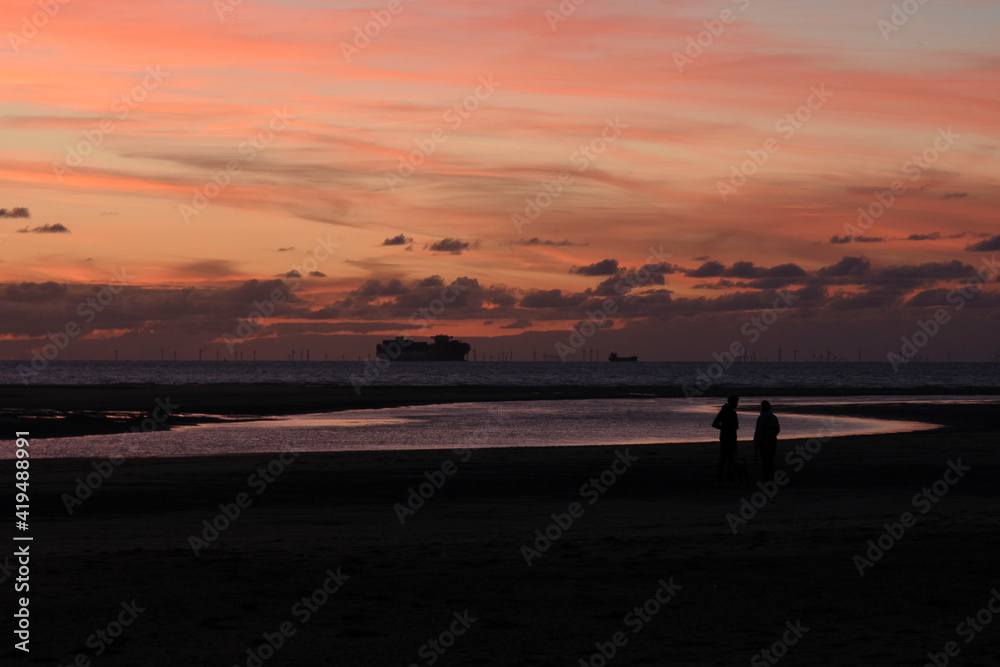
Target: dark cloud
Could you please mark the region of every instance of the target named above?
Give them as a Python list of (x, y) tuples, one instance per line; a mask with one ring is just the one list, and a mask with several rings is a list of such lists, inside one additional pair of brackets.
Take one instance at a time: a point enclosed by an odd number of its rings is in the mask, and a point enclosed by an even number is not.
[(950, 262), (935, 262), (916, 265), (888, 266), (874, 271), (864, 279), (864, 283), (870, 285), (892, 284), (899, 288), (912, 288), (917, 286), (942, 280), (954, 280), (974, 275), (973, 266), (954, 260)]
[(286, 335), (310, 333), (356, 333), (363, 334), (383, 332), (386, 336), (393, 336), (404, 330), (417, 330), (423, 327), (419, 325), (402, 322), (363, 321), (327, 322), (311, 322), (307, 323), (295, 322), (279, 322), (268, 323), (268, 335)]
[(563, 294), (560, 289), (552, 289), (550, 290), (533, 290), (524, 295), (520, 301), (519, 306), (523, 308), (537, 309), (548, 308), (559, 308), (578, 305), (583, 302), (586, 297), (582, 295)]
[(977, 252), (984, 252), (1000, 250), (1000, 235), (996, 235), (979, 242), (969, 245), (966, 249), (966, 251)]
[(208, 340), (217, 339), (235, 327), (238, 319), (248, 317), (258, 303), (269, 302), (276, 290), (281, 290), (281, 303), (274, 303), (274, 312), (267, 317), (283, 315), (284, 311), (296, 308), (302, 302), (281, 279), (259, 280), (253, 279), (229, 288), (212, 287), (157, 288), (123, 285), (112, 300), (106, 284), (14, 283), (0, 286), (0, 334), (42, 336), (51, 331), (64, 331), (68, 322), (74, 322), (84, 330), (127, 330), (135, 332), (144, 330), (153, 322), (159, 322), (158, 329), (176, 328), (186, 335), (201, 334)]
[(286, 278), (301, 278), (302, 276), (299, 271), (293, 269), (282, 275)]
[(63, 297), (67, 292), (67, 286), (50, 281), (45, 283), (25, 282), (17, 284), (8, 284), (3, 290), (3, 301), (19, 303), (28, 303), (49, 302)]
[(478, 241), (474, 244), (453, 238), (446, 238), (428, 245), (427, 249), (434, 252), (445, 252), (453, 254), (460, 254), (464, 251), (478, 247)]
[(723, 276), (730, 278), (771, 278), (788, 279), (805, 277), (808, 273), (796, 264), (790, 263), (769, 267), (757, 266), (748, 261), (739, 261), (724, 270)]
[[(623, 317), (669, 317), (677, 313), (678, 306), (682, 307), (688, 302), (683, 299), (675, 299), (669, 290), (653, 289), (630, 295), (629, 300), (620, 300), (618, 314)], [(590, 310), (600, 309), (602, 304), (599, 298), (588, 304)]]
[(302, 310), (295, 315), (304, 319), (348, 319), (365, 320), (395, 318), (420, 320), (432, 317), (453, 320), (513, 315), (519, 297), (517, 291), (501, 286), (484, 287), (475, 279), (460, 277), (448, 283), (439, 276), (435, 275), (407, 282), (397, 278), (386, 280), (370, 280), (333, 303), (317, 308)]
[(316, 277), (321, 278), (326, 277), (328, 276), (324, 273), (319, 271), (310, 271), (308, 275), (311, 277)]
[(739, 261), (723, 270), (723, 276), (733, 278), (750, 278), (757, 277), (755, 269), (754, 263), (749, 261)]
[[(399, 279), (392, 279), (384, 283), (379, 280), (368, 280), (359, 288), (352, 292), (353, 296), (364, 298), (369, 301), (386, 296), (396, 296), (407, 293), (407, 289)], [(440, 279), (437, 275), (432, 278)]]
[[(785, 289), (795, 286), (815, 286), (818, 290), (830, 286), (855, 286), (862, 289), (844, 291), (831, 299), (830, 307), (838, 309), (872, 307), (876, 305), (897, 305), (912, 290), (931, 287), (936, 283), (959, 280), (972, 277), (975, 273), (974, 267), (957, 260), (909, 265), (894, 265), (874, 268), (866, 256), (845, 256), (838, 262), (810, 272), (793, 263), (767, 267), (758, 266), (749, 261), (739, 261), (727, 267), (715, 262), (704, 271), (704, 266), (682, 271), (690, 276), (700, 273), (721, 274), (720, 279), (696, 283), (692, 288), (703, 290), (724, 290), (733, 289), (762, 291)], [(610, 295), (610, 281), (604, 281), (594, 293)], [(816, 308), (824, 308), (828, 304), (816, 303)]]
[(897, 304), (901, 299), (901, 292), (891, 290), (878, 290), (853, 294), (843, 294), (835, 296), (829, 303), (829, 307), (835, 310), (849, 310), (879, 308), (885, 308)]
[(573, 330), (579, 331), (582, 326), (586, 325), (589, 330), (589, 326), (596, 326), (597, 329), (611, 329), (614, 325), (614, 320), (607, 318), (596, 323), (594, 320), (581, 320), (572, 326)]
[(900, 240), (913, 241), (922, 241), (946, 239), (959, 239), (968, 237), (981, 238), (989, 237), (989, 234), (977, 233), (967, 231), (963, 232), (944, 235), (940, 232), (934, 232), (922, 234), (916, 233), (910, 235)]
[(598, 262), (585, 266), (575, 267), (570, 268), (570, 273), (588, 276), (600, 276), (615, 275), (619, 269), (619, 264), (617, 260), (613, 259), (605, 259)]
[(826, 284), (843, 285), (862, 285), (872, 289), (908, 290), (941, 280), (954, 280), (972, 275), (973, 270), (971, 266), (955, 260), (948, 262), (935, 262), (916, 265), (902, 265), (873, 268), (868, 257), (845, 257), (838, 263), (818, 269), (812, 281)]
[(574, 243), (568, 240), (557, 241), (546, 239), (542, 239), (535, 237), (530, 239), (510, 241), (510, 245), (529, 246), (545, 246), (562, 247), (588, 245), (584, 244)]
[(281, 279), (270, 279), (266, 280), (252, 279), (245, 281), (236, 287), (220, 289), (206, 289), (201, 291), (206, 295), (221, 302), (232, 304), (231, 308), (242, 314), (250, 309), (254, 301), (270, 300), (275, 290), (282, 292), (282, 300), (292, 303), (297, 303), (301, 301), (294, 293), (293, 288), (298, 286), (294, 283), (288, 283)]
[(416, 283), (420, 287), (437, 287), (444, 286), (444, 280), (441, 276), (437, 275), (433, 275), (420, 280)]
[(863, 236), (857, 237), (849, 235), (845, 236), (833, 236), (830, 240), (830, 244), (869, 243), (884, 242), (893, 240), (916, 241), (926, 241), (946, 239), (954, 239), (963, 238), (967, 236), (988, 236), (984, 234), (977, 234), (970, 232), (966, 232), (944, 235), (940, 232), (933, 232), (929, 233), (915, 233), (905, 237), (893, 237), (895, 238)]
[(735, 287), (735, 283), (727, 279), (721, 279), (714, 282), (705, 282), (697, 283), (692, 286), (693, 289), (718, 290), (731, 288)]
[[(317, 320), (332, 319), (337, 319), (341, 317), (354, 316), (359, 316), (348, 314), (341, 305), (332, 305), (310, 310), (308, 309), (301, 310), (295, 315), (302, 319), (313, 319)], [(337, 303), (342, 304), (353, 305), (353, 303), (349, 298)]]
[(973, 297), (965, 301), (966, 306), (972, 309), (995, 309), (1000, 308), (1000, 292), (995, 291), (991, 292), (983, 292), (975, 293)]
[(794, 278), (803, 277), (807, 275), (806, 271), (794, 263), (787, 263), (768, 268), (764, 277), (775, 278)]
[(907, 301), (906, 305), (914, 307), (928, 307), (941, 306), (946, 304), (946, 298), (951, 290), (944, 288), (937, 288), (922, 291), (916, 294)]
[(11, 209), (0, 208), (0, 218), (30, 218), (30, 211), (26, 208), (20, 207), (16, 207)]
[(666, 263), (645, 265), (635, 268), (620, 268), (611, 276), (600, 282), (593, 292), (599, 296), (618, 296), (630, 293), (635, 289), (651, 286), (661, 286), (666, 284), (665, 275), (673, 274), (679, 271), (679, 267)]
[(818, 276), (829, 277), (860, 276), (868, 272), (871, 266), (870, 262), (867, 258), (863, 257), (845, 257), (839, 262), (833, 265), (821, 268), (817, 272)]
[(953, 193), (948, 193), (942, 196), (941, 199), (958, 199), (968, 197), (968, 193), (964, 192), (957, 192)]
[[(804, 278), (808, 275), (806, 271), (797, 265), (792, 263), (779, 265), (772, 267), (758, 266), (750, 261), (738, 261), (727, 267), (718, 262), (708, 262), (693, 270), (685, 270), (686, 275), (693, 277), (707, 277), (724, 276), (723, 280), (719, 281), (719, 286), (751, 287), (757, 289), (773, 289), (787, 286)], [(752, 282), (742, 282), (732, 283), (731, 278), (750, 279)], [(699, 288), (711, 288), (715, 286), (708, 284), (700, 284)]]
[[(61, 223), (57, 223), (53, 224), (48, 224), (34, 227), (34, 228), (25, 227), (18, 230), (18, 233), (70, 233), (70, 230)], [(11, 217), (25, 217), (23, 216), (8, 216)]]
[[(346, 333), (363, 334), (425, 329), (435, 321), (486, 321), (508, 333), (550, 322), (572, 322), (584, 319), (610, 297), (617, 303), (619, 326), (652, 326), (670, 319), (705, 316), (737, 325), (752, 313), (773, 307), (775, 290), (792, 289), (797, 296), (794, 319), (843, 319), (845, 311), (884, 310), (886, 321), (913, 316), (905, 309), (940, 306), (947, 293), (942, 287), (974, 275), (973, 267), (958, 261), (874, 267), (866, 256), (848, 257), (817, 270), (807, 271), (793, 263), (762, 267), (743, 259), (728, 266), (709, 260), (694, 270), (668, 264), (627, 268), (612, 260), (604, 260), (614, 273), (600, 273), (602, 261), (583, 268), (581, 275), (600, 274), (590, 279), (599, 284), (579, 291), (552, 289), (522, 289), (495, 284), (487, 285), (465, 275), (448, 281), (438, 274), (412, 279), (386, 271), (332, 300), (325, 294), (294, 295), (287, 286), (298, 283), (301, 273), (292, 271), (283, 279), (245, 281), (233, 287), (126, 287), (86, 330), (124, 331), (136, 336), (152, 331), (218, 341), (254, 310), (254, 303), (268, 300), (275, 289), (283, 290), (288, 302), (279, 305), (253, 336), (272, 337), (280, 332), (322, 334)], [(37, 337), (62, 329), (69, 320), (81, 321), (75, 310), (82, 301), (99, 293), (104, 284), (0, 283), (0, 334)], [(666, 275), (708, 273), (707, 280), (693, 280), (702, 291), (684, 297), (664, 288)], [(206, 270), (232, 277), (232, 267), (220, 259), (188, 264), (186, 269), (203, 275)], [(989, 292), (972, 299), (977, 309), (1000, 307), (1000, 296)]]
[(286, 252), (291, 251), (295, 249), (294, 247), (283, 247), (277, 249), (277, 252)]
[[(746, 311), (758, 310), (772, 307), (774, 300), (774, 293), (768, 293), (748, 291), (742, 291), (722, 295), (712, 298), (701, 297), (693, 298), (670, 298), (666, 299), (671, 305), (670, 311), (681, 315), (692, 315), (709, 312)], [(637, 301), (641, 297), (636, 297), (631, 301)], [(667, 294), (662, 296), (671, 297)]]
[(402, 233), (394, 237), (386, 238), (382, 243), (383, 246), (401, 246), (406, 245), (413, 242), (413, 238), (407, 237)]
[(887, 240), (885, 237), (880, 237), (864, 236), (856, 237), (852, 235), (840, 236), (835, 235), (828, 241), (832, 244), (847, 244), (856, 242), (865, 243), (874, 243), (883, 242)]
[(828, 291), (826, 287), (821, 285), (807, 285), (792, 292), (798, 297), (796, 304), (796, 308), (811, 307), (817, 307), (825, 305), (828, 300)]
[(791, 277), (775, 276), (760, 278), (747, 282), (740, 282), (736, 284), (737, 287), (744, 288), (749, 287), (754, 289), (767, 290), (780, 289), (803, 281), (800, 279)]
[(720, 277), (722, 276), (725, 270), (725, 266), (721, 263), (713, 260), (704, 263), (696, 269), (687, 271), (686, 274), (691, 277), (701, 278)]

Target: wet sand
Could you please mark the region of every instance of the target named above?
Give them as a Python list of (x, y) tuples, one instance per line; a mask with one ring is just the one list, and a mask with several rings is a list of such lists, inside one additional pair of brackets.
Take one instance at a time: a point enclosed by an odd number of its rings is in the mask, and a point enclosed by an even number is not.
[[(245, 418), (438, 403), (592, 398), (685, 397), (680, 387), (666, 386), (590, 387), (568, 385), (540, 387), (448, 386), (410, 387), (380, 386), (363, 387), (359, 394), (352, 387), (252, 384), (193, 385), (110, 384), (90, 386), (42, 386), (0, 385), (0, 430), (23, 429), (26, 423), (39, 437), (57, 437), (126, 432), (150, 414), (169, 406), (173, 415), (169, 421), (159, 424), (159, 428), (217, 421), (221, 418)], [(835, 390), (819, 388), (766, 388), (751, 390), (717, 386), (706, 392), (705, 397), (723, 397), (736, 392), (745, 397), (894, 395), (935, 396), (944, 392), (939, 388)], [(946, 390), (950, 396), (1000, 394), (1000, 389), (967, 388)]]
[[(955, 626), (984, 607), (1000, 582), (1000, 458), (994, 406), (943, 406), (939, 409), (897, 406), (885, 409), (903, 419), (922, 409), (945, 428), (909, 434), (833, 438), (782, 464), (790, 479), (734, 534), (728, 519), (758, 487), (715, 487), (716, 445), (697, 444), (614, 447), (477, 450), (468, 455), (438, 451), (304, 454), (278, 467), (274, 455), (126, 460), (69, 515), (63, 502), (96, 463), (88, 460), (35, 460), (32, 465), (32, 662), (65, 665), (81, 653), (95, 665), (248, 665), (248, 656), (283, 627), (290, 633), (264, 665), (411, 665), (553, 665), (603, 664), (592, 655), (622, 632), (609, 665), (770, 665), (759, 651), (775, 649), (782, 665), (922, 665), (953, 640), (962, 653), (951, 664), (1000, 665), (1000, 615), (967, 643)], [(196, 556), (188, 539), (245, 492), (250, 505)], [(907, 511), (916, 519), (877, 561), (860, 573), (854, 559)], [(430, 473), (446, 480), (402, 525), (395, 509)], [(101, 656), (95, 631), (113, 622), (133, 599), (143, 610)], [(535, 534), (569, 511), (579, 515), (546, 550)], [(954, 479), (934, 503), (913, 498), (946, 477)], [(676, 588), (669, 603), (649, 602), (661, 589), (660, 579)], [(760, 474), (749, 444), (741, 443), (739, 456), (749, 458), (751, 475)], [(781, 441), (778, 458), (807, 443)], [(307, 619), (300, 599), (317, 594)], [(540, 548), (528, 567), (523, 546)], [(958, 459), (969, 471), (945, 473)], [(5, 483), (13, 475), (9, 460), (2, 468)], [(258, 473), (272, 464), (269, 483)], [(643, 617), (627, 613), (648, 604)]]

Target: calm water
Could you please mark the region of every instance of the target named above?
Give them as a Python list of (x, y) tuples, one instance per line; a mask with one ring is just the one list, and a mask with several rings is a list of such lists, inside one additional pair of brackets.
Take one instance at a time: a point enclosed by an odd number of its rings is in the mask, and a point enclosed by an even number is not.
[[(470, 447), (514, 447), (715, 441), (718, 433), (709, 426), (720, 399), (707, 397), (692, 404), (685, 400), (662, 398), (488, 403), (404, 407), (310, 415), (253, 422), (199, 426), (152, 433), (39, 440), (33, 443), (33, 455), (54, 457), (155, 456), (191, 456), (245, 452), (365, 450)], [(980, 388), (986, 394), (1000, 387), (1000, 364), (920, 363), (901, 366), (897, 374), (888, 363), (840, 363), (746, 363), (733, 365), (716, 383), (735, 388), (822, 388), (832, 390), (896, 389), (903, 393), (917, 387), (937, 388), (942, 396), (918, 399), (904, 397), (776, 399), (779, 415), (781, 404), (950, 400), (949, 389)], [(616, 364), (605, 362), (398, 362), (381, 369), (371, 385), (443, 386), (448, 385), (542, 386), (567, 385), (603, 387), (695, 385), (710, 363), (647, 362)], [(351, 386), (352, 377), (365, 374), (365, 362), (55, 362), (28, 380), (34, 384), (91, 385), (114, 383), (195, 384), (222, 383)], [(839, 435), (915, 430), (924, 425), (861, 419), (836, 418), (832, 424), (819, 417), (781, 414), (783, 438), (806, 437), (832, 432)], [(20, 383), (19, 362), (0, 362), (0, 384)], [(747, 412), (743, 418), (742, 438), (751, 438), (755, 414)]]
[[(380, 370), (371, 385), (439, 386), (467, 384), (509, 386), (577, 385), (603, 387), (638, 385), (694, 386), (700, 373), (707, 373), (711, 362), (642, 362), (636, 363), (576, 362), (395, 362)], [(55, 362), (27, 380), (31, 384), (85, 385), (115, 383), (193, 384), (236, 383), (316, 384), (350, 386), (352, 376), (364, 377), (366, 362)], [(762, 363), (735, 363), (716, 383), (736, 387), (814, 387), (842, 389), (937, 387), (943, 389), (964, 387), (981, 388), (1000, 388), (1000, 363), (913, 363), (900, 366), (896, 373), (888, 362), (856, 363)], [(0, 384), (19, 384), (23, 380), (18, 368), (26, 363), (4, 361), (0, 363)]]
[[(31, 445), (35, 457), (189, 456), (282, 451), (343, 451), (640, 444), (670, 442), (715, 442), (719, 434), (710, 425), (719, 405), (718, 399), (706, 399), (693, 405), (684, 399), (655, 398), (647, 399), (599, 399), (458, 404), (402, 407), (304, 415), (278, 419), (193, 426), (153, 433), (35, 440)], [(893, 401), (921, 403), (948, 399), (941, 397), (915, 399), (906, 397), (858, 397), (849, 399), (783, 399), (774, 402), (781, 420), (783, 438), (910, 431), (931, 428), (925, 424), (853, 418), (781, 414), (782, 405)], [(751, 440), (756, 413), (741, 411), (741, 440)], [(740, 455), (752, 456), (752, 445), (743, 441)], [(968, 397), (961, 401), (996, 400)]]

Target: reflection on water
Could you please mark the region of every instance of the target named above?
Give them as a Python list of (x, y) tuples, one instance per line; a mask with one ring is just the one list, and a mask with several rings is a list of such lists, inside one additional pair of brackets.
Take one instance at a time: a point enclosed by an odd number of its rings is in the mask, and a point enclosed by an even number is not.
[[(398, 407), (282, 417), (246, 422), (227, 422), (148, 433), (40, 440), (33, 442), (33, 455), (42, 457), (169, 456), (191, 456), (278, 451), (282, 450), (309, 451), (391, 450), (479, 447), (519, 447), (641, 444), (672, 442), (712, 442), (719, 436), (710, 424), (719, 405), (717, 398), (692, 404), (684, 399), (653, 398), (649, 399), (603, 399), (501, 402)], [(846, 399), (782, 399), (774, 404), (782, 426), (781, 439), (897, 432), (935, 428), (922, 423), (781, 413), (781, 406), (855, 403), (928, 402), (926, 398), (865, 397)], [(756, 412), (740, 410), (740, 441), (752, 440)]]
[[(272, 418), (248, 422), (244, 421), (236, 422), (245, 426), (255, 428), (310, 428), (327, 427), (336, 428), (359, 427), (373, 427), (412, 423), (418, 419), (358, 416), (342, 416), (348, 413), (319, 413), (277, 418)], [(231, 429), (235, 423), (218, 423), (199, 426), (189, 426), (184, 428), (218, 428)], [(351, 411), (352, 415), (356, 412), (364, 413), (362, 411)]]

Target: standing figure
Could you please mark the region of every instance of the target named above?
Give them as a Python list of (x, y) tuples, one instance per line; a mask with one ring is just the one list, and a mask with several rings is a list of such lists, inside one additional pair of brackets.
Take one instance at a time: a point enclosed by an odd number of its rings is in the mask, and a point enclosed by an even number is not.
[(757, 419), (754, 437), (755, 446), (759, 448), (762, 464), (764, 481), (772, 481), (774, 476), (774, 461), (777, 443), (777, 437), (780, 431), (779, 421), (772, 411), (771, 404), (766, 400), (762, 400), (760, 410), (760, 414)]
[(720, 454), (717, 473), (717, 483), (721, 485), (724, 471), (725, 471), (729, 482), (733, 483), (733, 470), (735, 463), (735, 456), (737, 449), (737, 431), (739, 427), (739, 422), (736, 410), (739, 400), (739, 396), (729, 396), (727, 403), (723, 405), (714, 420), (712, 426), (720, 431)]

